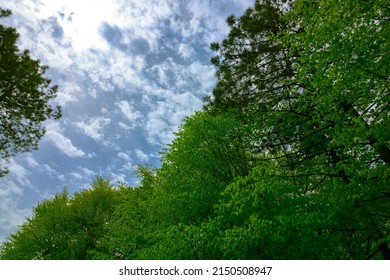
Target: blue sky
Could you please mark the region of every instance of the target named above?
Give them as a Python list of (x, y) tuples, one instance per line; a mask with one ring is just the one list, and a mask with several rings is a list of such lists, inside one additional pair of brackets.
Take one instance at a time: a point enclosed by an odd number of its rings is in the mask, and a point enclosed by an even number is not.
[(0, 23), (17, 28), (20, 34), (19, 49), (29, 49), (33, 58), (40, 59), (49, 69), (46, 76), (59, 86), (58, 98), (53, 102), (62, 106), (64, 116), (58, 121), (49, 120), (45, 124), (48, 133), (40, 140), (39, 150), (19, 155), (9, 161), (10, 174), (0, 179), (0, 242), (31, 214), (32, 207), (45, 198), (51, 197), (66, 186), (71, 193), (88, 187), (95, 176), (102, 176), (134, 186), (137, 182), (133, 172), (136, 164), (152, 164), (159, 167), (159, 153), (173, 138), (173, 134), (184, 117), (202, 108), (203, 96), (210, 95), (215, 82), (214, 69), (209, 61), (212, 55), (209, 49), (210, 42), (222, 40), (228, 31), (225, 20), (230, 14), (241, 15), (244, 10), (253, 4), (253, 0), (102, 0), (95, 1), (82, 0), (0, 0), (0, 7), (13, 10), (13, 17), (0, 21)]

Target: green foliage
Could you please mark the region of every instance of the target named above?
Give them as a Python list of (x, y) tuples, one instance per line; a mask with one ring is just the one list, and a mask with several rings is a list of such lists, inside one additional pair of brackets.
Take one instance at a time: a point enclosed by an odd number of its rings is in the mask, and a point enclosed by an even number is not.
[(231, 29), (226, 39), (219, 43), (212, 43), (210, 48), (218, 53), (211, 61), (217, 68), (217, 83), (213, 91), (213, 98), (206, 101), (205, 108), (220, 112), (234, 108), (244, 116), (248, 116), (248, 111), (255, 106), (257, 111), (273, 111), (275, 105), (282, 99), (287, 99), (285, 92), (292, 85), (279, 83), (283, 80), (287, 80), (294, 74), (288, 54), (288, 49), (276, 40), (279, 33), (287, 28), (282, 16), (283, 12), (281, 6), (275, 1), (256, 1), (254, 7), (248, 8), (244, 15), (239, 18), (229, 17), (227, 22)]
[[(239, 178), (227, 187), (223, 193), (223, 198), (217, 207), (219, 228), (225, 230), (219, 242), (224, 259), (362, 259), (366, 259), (377, 248), (381, 238), (377, 226), (381, 225), (384, 232), (388, 231), (386, 212), (389, 202), (385, 202), (379, 208), (376, 201), (367, 198), (377, 191), (373, 189), (364, 189), (358, 185), (352, 185), (341, 190), (339, 181), (335, 180), (321, 186), (320, 190), (308, 192), (292, 183), (288, 178), (275, 173), (277, 166), (264, 168), (259, 166), (252, 171), (247, 177)], [(382, 215), (375, 215), (371, 212), (375, 208)], [(368, 238), (367, 233), (371, 234)]]
[[(28, 50), (20, 52), (16, 43), (19, 35), (15, 29), (0, 25), (0, 159), (4, 162), (16, 153), (29, 151), (33, 149), (37, 149), (38, 143), (45, 132), (42, 122), (50, 118), (58, 119), (61, 116), (60, 107), (52, 108), (48, 102), (55, 97), (57, 92), (57, 86), (50, 86), (51, 81), (43, 76), (48, 66), (42, 66), (39, 60), (35, 60), (30, 57)], [(0, 18), (11, 16), (11, 11), (0, 9)], [(0, 166), (0, 176), (6, 175), (7, 171), (6, 166)]]
[(75, 224), (75, 230), (73, 234), (74, 241), (78, 245), (74, 247), (79, 251), (73, 253), (75, 259), (92, 259), (95, 253), (96, 248), (105, 232), (104, 226), (111, 220), (112, 212), (114, 211), (115, 199), (116, 194), (114, 188), (110, 185), (109, 181), (98, 177), (92, 184), (92, 187), (75, 194), (70, 203), (70, 209), (72, 216), (72, 220)]
[(158, 219), (176, 225), (180, 223), (199, 223), (208, 218), (212, 213), (213, 204), (218, 200), (221, 189), (233, 180), (235, 176), (246, 175), (251, 165), (245, 148), (247, 128), (239, 123), (235, 118), (226, 114), (218, 116), (213, 116), (200, 112), (186, 119), (176, 136), (178, 136), (163, 154), (163, 164), (156, 174), (157, 188), (155, 192), (156, 196), (158, 212), (162, 217)]
[(27, 218), (25, 223), (20, 227), (18, 232), (10, 235), (9, 239), (3, 245), (1, 252), (1, 259), (65, 259), (70, 257), (68, 247), (67, 237), (72, 228), (68, 204), (69, 200), (68, 190), (64, 189), (63, 193), (57, 193), (53, 198), (44, 200), (37, 205), (33, 210), (33, 217)]
[(89, 259), (93, 257), (96, 246), (103, 233), (103, 227), (109, 221), (113, 206), (114, 198), (114, 190), (107, 180), (97, 178), (93, 183), (91, 189), (84, 190), (74, 195), (74, 197), (70, 197), (66, 188), (61, 193), (57, 193), (53, 198), (42, 200), (33, 210), (33, 214), (31, 218), (27, 218), (26, 221), (15, 234), (11, 234), (8, 239), (1, 247), (0, 254), (0, 259), (52, 259), (56, 260), (69, 259)]
[[(154, 209), (150, 209), (151, 191), (147, 184), (143, 187), (132, 188), (122, 184), (117, 190), (115, 197), (115, 208), (109, 223), (105, 224), (104, 231), (104, 235), (97, 249), (104, 258), (123, 259), (137, 259), (139, 250), (148, 247), (154, 238), (150, 235), (152, 228), (149, 227), (148, 219), (149, 213)], [(147, 169), (138, 169), (144, 176)]]
[(213, 234), (218, 232), (210, 230), (210, 224), (206, 223), (197, 226), (180, 223), (178, 225), (174, 225), (164, 230), (159, 230), (154, 233), (156, 240), (153, 245), (141, 250), (138, 259), (160, 259), (164, 260), (169, 259), (179, 259), (183, 260), (190, 259), (217, 259), (218, 257), (215, 247), (214, 241), (215, 237)]

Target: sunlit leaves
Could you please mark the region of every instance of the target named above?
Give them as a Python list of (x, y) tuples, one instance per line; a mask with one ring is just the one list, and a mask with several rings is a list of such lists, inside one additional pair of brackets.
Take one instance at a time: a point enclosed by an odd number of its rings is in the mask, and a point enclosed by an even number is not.
[(161, 210), (166, 219), (170, 217), (177, 222), (191, 222), (195, 223), (204, 220), (210, 215), (213, 203), (218, 199), (221, 188), (231, 182), (235, 176), (246, 175), (250, 167), (250, 163), (246, 149), (246, 128), (235, 119), (227, 114), (215, 117), (205, 113), (198, 113), (186, 119), (176, 138), (163, 155), (163, 166), (157, 171), (158, 189), (159, 196), (163, 201)]

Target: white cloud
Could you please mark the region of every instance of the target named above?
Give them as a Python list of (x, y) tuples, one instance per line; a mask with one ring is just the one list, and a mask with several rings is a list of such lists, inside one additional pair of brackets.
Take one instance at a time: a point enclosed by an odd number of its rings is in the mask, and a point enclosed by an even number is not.
[(32, 187), (32, 185), (28, 178), (30, 174), (30, 173), (23, 165), (19, 163), (14, 159), (12, 158), (9, 163), (9, 174), (6, 176), (12, 178), (12, 180), (16, 181), (19, 185), (26, 187)]
[(124, 163), (121, 168), (121, 172), (122, 170), (127, 171), (134, 171), (134, 169), (133, 165), (130, 161), (125, 163)]
[(67, 103), (72, 102), (74, 102), (78, 100), (75, 96), (74, 94), (80, 94), (81, 92), (81, 87), (76, 84), (72, 82), (60, 81), (59, 84), (59, 90), (57, 94), (56, 100), (63, 108)]
[(192, 94), (192, 93), (187, 92), (176, 96), (174, 100), (177, 104), (178, 110), (173, 114), (172, 119), (173, 123), (177, 124), (177, 125), (181, 123), (185, 117), (190, 115), (194, 113), (194, 111), (202, 109), (201, 108), (203, 103), (202, 102), (199, 98)]
[(108, 144), (107, 143), (104, 139), (104, 135), (102, 131), (104, 127), (111, 123), (111, 119), (100, 117), (96, 117), (98, 118), (92, 118), (86, 121), (84, 121), (76, 122), (75, 125), (86, 135), (90, 137), (96, 141), (104, 144)]
[(140, 149), (136, 149), (135, 152), (135, 153), (139, 160), (143, 162), (147, 162), (149, 160), (149, 156), (141, 150)]
[[(18, 202), (20, 199), (20, 195), (12, 193), (12, 189), (9, 193), (8, 190), (3, 190), (0, 186), (0, 214), (1, 212), (0, 219), (0, 242), (4, 241), (8, 234), (12, 232), (16, 231), (17, 227), (24, 222), (26, 217), (31, 215), (31, 209), (21, 208), (18, 206)], [(9, 189), (16, 187), (15, 185), (8, 185)]]
[(170, 61), (168, 60), (161, 64), (156, 64), (154, 65), (149, 69), (148, 70), (151, 75), (151, 76), (155, 77), (158, 82), (163, 86), (167, 87), (169, 86), (169, 82), (167, 72), (169, 71), (170, 67), (169, 68)]
[(189, 69), (190, 76), (195, 76), (198, 81), (202, 84), (203, 88), (210, 89), (212, 88), (215, 82), (215, 73), (212, 65), (204, 65), (199, 62), (195, 62), (193, 63), (192, 63), (188, 69)]
[(129, 153), (119, 152), (117, 155), (118, 157), (126, 161), (130, 161), (131, 159)]
[[(150, 3), (141, 3), (125, 4), (120, 1), (101, 0), (98, 5), (91, 5), (90, 1), (70, 0), (43, 0), (33, 5), (21, 0), (22, 4), (12, 3), (8, 6), (18, 13), (20, 17), (16, 19), (24, 22), (18, 30), (21, 35), (21, 47), (32, 50), (32, 55), (40, 59), (54, 69), (60, 70), (62, 74), (75, 77), (70, 81), (74, 82), (87, 77), (93, 82), (94, 86), (104, 91), (113, 91), (118, 86), (125, 89), (128, 85), (139, 85), (143, 83), (139, 75), (145, 65), (145, 59), (141, 56), (134, 56), (112, 48), (101, 36), (100, 29), (103, 22), (122, 29), (130, 30), (126, 34), (125, 38), (129, 43), (136, 38), (143, 38), (151, 45), (157, 46), (157, 40), (160, 35), (156, 23), (159, 18), (170, 13), (165, 2), (156, 1), (150, 7)], [(78, 100), (75, 94), (66, 89), (67, 85), (61, 84), (57, 99), (58, 103), (63, 106), (70, 102)], [(92, 88), (83, 93), (96, 97), (96, 91)], [(53, 34), (56, 30), (60, 30), (61, 36), (53, 38)]]
[(181, 43), (180, 45), (179, 43), (178, 51), (181, 56), (185, 59), (187, 59), (191, 57), (192, 57), (193, 53), (193, 49), (187, 44), (185, 44)]
[(37, 161), (33, 158), (33, 156), (29, 153), (30, 154), (26, 154), (25, 159), (26, 162), (28, 166), (30, 166), (32, 168), (36, 168), (40, 167), (40, 166)]
[[(101, 69), (99, 64), (103, 64), (102, 63), (101, 61), (97, 61), (93, 64), (92, 65), (90, 61), (85, 61), (85, 59), (80, 59), (79, 63), (82, 63), (84, 70), (94, 86), (99, 88), (101, 91), (106, 92), (112, 91), (116, 88), (115, 87), (112, 81), (110, 80), (112, 76), (109, 72), (102, 68)], [(96, 60), (96, 59), (95, 55), (87, 54), (85, 58), (90, 58), (87, 60)], [(91, 92), (91, 96), (95, 98), (96, 98), (96, 94), (92, 90)], [(97, 59), (99, 59), (98, 56)]]
[(83, 177), (82, 174), (81, 174), (77, 172), (71, 172), (70, 175), (72, 175), (76, 180), (80, 180), (84, 178)]
[[(131, 157), (131, 153), (129, 152), (119, 152), (117, 155), (118, 157), (122, 159), (125, 163), (121, 165), (120, 171), (128, 171), (133, 170), (133, 165)], [(113, 166), (112, 169), (114, 168)]]
[[(27, 166), (28, 166), (33, 169), (34, 172), (39, 172), (44, 173), (52, 177), (58, 177), (58, 171), (50, 166), (50, 165), (45, 163), (41, 164), (40, 165), (30, 152), (28, 153), (23, 156), (21, 156), (21, 157), (26, 164), (27, 162)], [(19, 172), (21, 171), (17, 171), (17, 174), (24, 174), (22, 173)], [(29, 171), (28, 173), (33, 173)], [(28, 171), (26, 171), (24, 172), (25, 173)]]
[(146, 130), (146, 137), (148, 142), (155, 145), (159, 145), (163, 146), (171, 142), (174, 138), (173, 132), (177, 130), (177, 128), (185, 117), (191, 115), (197, 110), (201, 109), (202, 101), (198, 97), (193, 94), (188, 92), (180, 94), (176, 94), (167, 90), (164, 101), (159, 101), (148, 114), (145, 126)]
[(131, 126), (127, 125), (122, 122), (118, 122), (118, 124), (122, 129), (126, 130), (130, 130), (133, 128)]
[(141, 117), (141, 114), (137, 111), (136, 111), (132, 105), (130, 105), (128, 101), (123, 100), (118, 102), (117, 101), (116, 105), (120, 110), (125, 117), (126, 117), (128, 121), (132, 123), (131, 127), (135, 127), (135, 121)]
[(73, 145), (71, 140), (63, 135), (56, 131), (48, 131), (46, 135), (46, 138), (50, 141), (60, 150), (65, 154), (70, 157), (84, 157), (86, 154), (81, 149), (77, 148)]
[(69, 93), (63, 91), (59, 91), (57, 94), (56, 100), (59, 104), (59, 105), (63, 107), (67, 104), (65, 103), (72, 102), (77, 101), (77, 100), (74, 96)]
[(164, 115), (160, 115), (158, 111), (155, 111), (148, 114), (148, 119), (145, 126), (146, 132), (146, 136), (147, 140), (150, 144), (163, 146), (168, 143), (170, 143), (173, 139), (173, 135), (172, 133), (173, 127), (169, 125), (167, 121), (165, 120), (164, 119)]
[(115, 184), (115, 183), (120, 182), (126, 182), (126, 175), (122, 173), (111, 172), (109, 175), (109, 176), (111, 179), (110, 181)]
[(43, 171), (52, 176), (55, 176), (57, 173), (58, 172), (47, 164), (43, 164), (41, 165), (42, 171)]
[(62, 152), (69, 157), (82, 157), (86, 156), (86, 153), (73, 145), (71, 140), (62, 134), (61, 135), (61, 130), (59, 124), (54, 122), (55, 121), (49, 121), (46, 126), (47, 131), (44, 137), (44, 139), (45, 139), (50, 142), (55, 146)]
[[(72, 45), (74, 49), (81, 52), (91, 47), (102, 49), (107, 49), (107, 45), (101, 40), (97, 31), (102, 20), (109, 19), (116, 14), (116, 7), (115, 2), (108, 0), (100, 0), (97, 5), (91, 5), (90, 1), (70, 0), (58, 0), (54, 1), (50, 0), (41, 0), (40, 15), (44, 17), (49, 17), (54, 15), (58, 16), (59, 22), (64, 31), (64, 35), (72, 40)], [(63, 17), (60, 17), (60, 12)]]
[[(16, 230), (16, 227), (24, 222), (24, 217), (28, 216), (31, 212), (31, 209), (21, 208), (18, 204), (23, 197), (25, 188), (34, 188), (28, 178), (30, 174), (28, 170), (18, 163), (15, 159), (11, 159), (9, 163), (9, 174), (0, 180), (0, 242), (4, 240), (7, 234)], [(36, 165), (34, 161), (30, 161), (32, 165)]]
[(96, 175), (96, 172), (88, 168), (84, 167), (80, 167), (79, 166), (78, 171), (74, 171), (69, 174), (76, 180), (83, 180), (83, 182), (86, 182), (88, 180), (89, 180)]
[(96, 175), (97, 174), (93, 171), (85, 167), (81, 168), (81, 169), (86, 176), (88, 177), (92, 177)]
[(145, 105), (150, 106), (152, 101), (149, 95), (144, 95), (143, 94), (142, 99), (141, 101), (143, 105)]
[(13, 176), (9, 174), (7, 175), (8, 177), (4, 179), (3, 179), (0, 185), (0, 197), (12, 196), (19, 197), (17, 196), (22, 196), (24, 192), (24, 190), (19, 182), (18, 178), (12, 178)]

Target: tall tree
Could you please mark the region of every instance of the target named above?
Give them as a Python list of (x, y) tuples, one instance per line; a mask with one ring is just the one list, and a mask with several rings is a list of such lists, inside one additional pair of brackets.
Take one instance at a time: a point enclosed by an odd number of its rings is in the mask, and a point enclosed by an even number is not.
[(135, 259), (139, 258), (140, 251), (148, 248), (150, 244), (154, 242), (154, 238), (157, 229), (155, 224), (149, 222), (151, 216), (155, 211), (154, 206), (151, 202), (155, 176), (154, 171), (150, 166), (138, 166), (136, 171), (140, 179), (139, 185), (135, 188), (127, 186), (126, 184), (121, 184), (117, 190), (115, 196), (115, 204), (111, 219), (106, 224), (104, 228), (105, 232), (99, 243), (97, 250), (96, 258), (111, 259)]
[(213, 205), (219, 197), (220, 191), (233, 180), (235, 176), (245, 175), (251, 167), (251, 163), (247, 158), (246, 145), (248, 145), (246, 137), (250, 128), (243, 125), (235, 118), (227, 113), (216, 117), (204, 112), (199, 112), (192, 116), (187, 118), (176, 134), (177, 137), (164, 152), (162, 167), (155, 173), (158, 186), (155, 192), (162, 221), (174, 225), (181, 223), (196, 224), (208, 218), (213, 213)]
[[(53, 108), (48, 102), (55, 97), (57, 92), (57, 86), (52, 86), (50, 79), (43, 77), (48, 67), (41, 65), (40, 61), (31, 58), (28, 49), (20, 52), (17, 46), (17, 40), (19, 35), (15, 29), (0, 24), (0, 158), (2, 166), (0, 166), (0, 176), (6, 175), (7, 171), (6, 163), (9, 158), (17, 153), (29, 151), (38, 147), (38, 142), (45, 132), (42, 122), (50, 118), (58, 119), (61, 116), (60, 107)], [(11, 10), (0, 9), (0, 18), (11, 16)]]
[(257, 0), (253, 7), (248, 8), (244, 14), (238, 18), (231, 16), (227, 18), (227, 23), (231, 30), (227, 37), (220, 43), (212, 43), (210, 48), (218, 54), (210, 60), (217, 68), (217, 84), (214, 89), (212, 98), (206, 99), (206, 107), (215, 110), (222, 110), (233, 107), (239, 109), (240, 113), (247, 117), (248, 110), (267, 111), (273, 110), (280, 101), (287, 98), (286, 91), (291, 85), (281, 82), (289, 79), (294, 73), (289, 57), (288, 48), (276, 40), (279, 33), (285, 30), (287, 25), (282, 15), (287, 11), (288, 4), (283, 1)]
[(357, 238), (366, 249), (366, 257), (372, 256), (374, 252), (381, 252), (384, 258), (389, 258), (388, 239), (388, 206), (390, 197), (388, 165), (390, 161), (390, 151), (389, 116), (388, 111), (390, 103), (388, 91), (390, 83), (389, 45), (390, 27), (388, 23), (389, 15), (389, 7), (387, 1), (378, 0), (366, 1), (317, 1), (311, 2), (296, 0), (287, 18), (294, 29), (284, 35), (284, 39), (291, 48), (291, 52), (296, 54), (294, 64), (297, 80), (300, 85), (298, 102), (294, 103), (296, 111), (309, 115), (305, 131), (292, 132), (292, 139), (298, 139), (288, 158), (296, 171), (295, 175), (310, 177), (319, 183), (339, 177), (338, 186), (348, 192), (353, 190), (356, 204), (349, 212), (359, 216), (359, 225), (351, 218), (349, 225), (341, 228)]
[[(389, 8), (386, 1), (296, 1), (291, 5), (281, 5), (281, 1), (265, 1), (258, 1), (240, 18), (229, 17), (228, 22), (232, 30), (222, 44), (213, 44), (212, 48), (219, 54), (212, 60), (217, 67), (218, 81), (212, 97), (206, 103), (206, 108), (212, 112), (217, 112), (235, 109), (244, 123), (257, 124), (258, 131), (252, 138), (253, 147), (258, 147), (259, 158), (269, 161), (276, 160), (280, 168), (279, 175), (290, 179), (299, 193), (335, 194), (332, 188), (337, 187), (344, 190), (343, 196), (338, 198), (351, 215), (350, 220), (340, 212), (334, 215), (343, 226), (333, 228), (332, 233), (338, 235), (337, 231), (353, 232), (355, 246), (349, 246), (349, 256), (363, 256), (356, 253), (364, 245), (366, 258), (380, 251), (385, 258), (389, 257), (388, 240), (388, 213), (385, 209), (390, 199), (388, 166), (390, 157), (389, 140), (389, 62), (389, 29), (388, 20)], [(355, 208), (347, 203), (348, 199), (357, 201)], [(355, 215), (360, 217), (363, 228), (354, 220)]]

